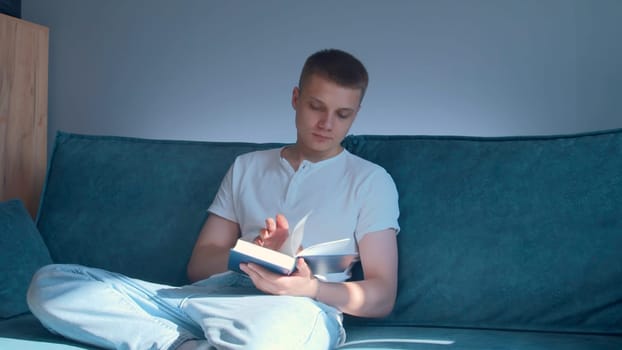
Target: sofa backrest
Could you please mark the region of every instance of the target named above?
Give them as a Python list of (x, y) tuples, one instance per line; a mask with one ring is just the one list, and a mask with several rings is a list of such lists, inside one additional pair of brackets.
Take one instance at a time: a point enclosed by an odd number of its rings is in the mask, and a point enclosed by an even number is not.
[(363, 322), (390, 325), (418, 325), (622, 333), (622, 130), (566, 136), (486, 138), (466, 137), (363, 136), (348, 137), (346, 143), (350, 151), (382, 166), (394, 177), (400, 197), (399, 272), (399, 294), (394, 312), (387, 319)]
[(57, 136), (48, 171), (37, 226), (49, 249), (52, 259), (57, 263), (76, 263), (123, 273), (130, 276), (160, 283), (179, 285), (187, 283), (186, 268), (194, 243), (207, 216), (206, 210), (211, 203), (229, 166), (237, 155), (258, 149), (276, 147), (277, 144), (232, 143), (150, 140), (122, 137), (80, 135), (60, 132)]
[[(348, 322), (389, 325), (445, 326), (592, 332), (622, 334), (622, 129), (604, 132), (569, 136), (496, 138), (400, 136), (348, 136), (343, 144), (352, 152), (383, 166), (394, 177), (400, 196), (400, 233), (398, 239), (400, 257), (399, 290), (396, 307), (390, 317), (374, 320), (348, 318)], [(193, 246), (221, 180), (236, 155), (250, 151), (280, 146), (280, 144), (168, 141), (59, 133), (51, 159), (37, 225), (55, 263), (74, 263), (103, 268), (150, 281), (178, 285), (187, 283), (185, 269)]]

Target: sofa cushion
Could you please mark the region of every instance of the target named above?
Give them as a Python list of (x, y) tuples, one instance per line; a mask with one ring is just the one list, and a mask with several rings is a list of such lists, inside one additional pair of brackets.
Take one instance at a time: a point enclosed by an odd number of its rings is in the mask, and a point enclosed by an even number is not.
[(96, 348), (85, 344), (79, 343), (52, 333), (42, 326), (38, 319), (29, 313), (0, 321), (0, 349), (5, 350), (69, 350), (84, 349), (95, 350)]
[(342, 349), (347, 350), (364, 349), (368, 350), (397, 349), (427, 350), (431, 349), (464, 350), (607, 350), (615, 350), (622, 349), (622, 336), (544, 332), (509, 331), (442, 327), (392, 327), (388, 326), (366, 327), (353, 327), (347, 328), (347, 340)]
[(345, 144), (352, 152), (381, 165), (394, 177), (400, 197), (399, 272), (399, 289), (395, 311), (384, 320), (355, 320), (368, 324), (473, 327), (533, 330), (597, 332), (622, 334), (622, 129), (577, 135), (491, 138), (478, 137), (350, 136)]
[[(497, 331), (493, 330), (428, 327), (404, 327), (380, 326), (374, 327), (346, 326), (347, 339), (343, 350), (368, 349), (383, 350), (396, 349), (480, 350), (588, 350), (617, 350), (622, 349), (622, 336), (606, 336), (590, 334), (574, 334), (535, 332)], [(57, 350), (96, 349), (85, 344), (81, 344), (48, 332), (31, 313), (6, 320), (0, 320), (0, 350), (38, 350), (59, 349)]]
[(44, 265), (51, 263), (49, 253), (30, 215), (20, 200), (12, 200), (0, 203), (0, 282), (0, 317), (5, 318), (29, 311), (26, 302), (26, 293), (32, 276), (37, 269)]
[(279, 146), (274, 144), (232, 143), (155, 140), (110, 136), (90, 136), (59, 132), (51, 158), (37, 224), (55, 263), (73, 263), (106, 269), (154, 282), (178, 285), (187, 283), (186, 268), (194, 243), (207, 216), (206, 210), (211, 203), (224, 175), (236, 155), (254, 150)]

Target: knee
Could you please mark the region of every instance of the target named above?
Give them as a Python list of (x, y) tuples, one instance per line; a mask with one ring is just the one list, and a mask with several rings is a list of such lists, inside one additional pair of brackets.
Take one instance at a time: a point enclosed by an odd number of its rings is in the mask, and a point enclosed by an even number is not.
[(32, 313), (39, 318), (49, 313), (50, 309), (53, 309), (59, 298), (62, 298), (61, 288), (66, 279), (67, 274), (62, 265), (58, 264), (50, 264), (42, 267), (34, 274), (27, 292), (27, 303)]
[(256, 323), (255, 336), (253, 343), (253, 349), (321, 349), (332, 348), (338, 341), (338, 331), (329, 319), (326, 313), (313, 302), (305, 298), (287, 297), (281, 297), (281, 304), (266, 313), (261, 321)]
[(53, 272), (55, 269), (55, 264), (42, 266), (33, 276), (28, 289), (27, 294), (27, 303), (30, 309), (33, 314), (38, 315), (45, 304), (44, 291), (45, 286), (50, 284), (50, 277), (53, 276)]

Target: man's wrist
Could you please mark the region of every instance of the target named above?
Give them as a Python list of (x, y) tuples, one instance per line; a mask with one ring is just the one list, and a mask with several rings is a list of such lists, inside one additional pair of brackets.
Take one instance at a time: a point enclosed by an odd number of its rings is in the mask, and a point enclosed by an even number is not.
[(320, 291), (321, 287), (321, 283), (320, 280), (314, 277), (312, 280), (312, 281), (314, 284), (314, 291), (312, 295), (312, 299), (319, 301)]

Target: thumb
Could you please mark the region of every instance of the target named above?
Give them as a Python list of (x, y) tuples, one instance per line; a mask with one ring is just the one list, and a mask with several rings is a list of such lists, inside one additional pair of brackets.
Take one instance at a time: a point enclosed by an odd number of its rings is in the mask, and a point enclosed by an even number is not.
[(303, 276), (310, 276), (313, 274), (312, 273), (309, 267), (306, 263), (304, 259), (305, 258), (299, 257), (296, 264), (297, 270), (297, 274)]
[(289, 231), (289, 226), (288, 222), (286, 218), (283, 214), (277, 214), (276, 219), (276, 228), (279, 229), (284, 229)]

